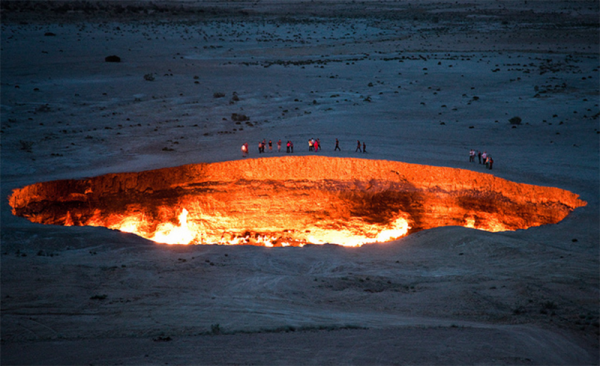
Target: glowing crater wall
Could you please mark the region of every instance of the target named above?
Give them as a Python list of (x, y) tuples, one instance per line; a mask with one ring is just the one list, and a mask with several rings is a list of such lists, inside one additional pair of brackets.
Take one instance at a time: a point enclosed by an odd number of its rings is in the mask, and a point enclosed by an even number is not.
[(187, 244), (195, 243), (250, 244), (274, 246), (332, 243), (352, 245), (393, 240), (413, 232), (440, 226), (464, 226), (490, 231), (515, 230), (559, 222), (574, 209), (587, 204), (575, 194), (562, 189), (515, 183), (487, 174), (452, 168), (435, 167), (387, 161), (308, 156), (253, 159), (207, 164), (198, 164), (133, 173), (111, 174), (80, 180), (65, 180), (33, 184), (13, 191), (9, 199), (14, 214), (42, 224), (102, 226), (134, 233), (158, 242)]

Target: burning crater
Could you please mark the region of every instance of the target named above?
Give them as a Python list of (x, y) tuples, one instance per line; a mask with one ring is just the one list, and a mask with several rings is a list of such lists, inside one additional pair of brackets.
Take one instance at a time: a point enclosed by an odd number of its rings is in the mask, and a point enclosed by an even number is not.
[(576, 194), (562, 189), (515, 183), (487, 174), (458, 169), (419, 165), (388, 161), (301, 156), (291, 157), (253, 159), (209, 164), (199, 164), (134, 173), (110, 174), (82, 180), (64, 180), (33, 184), (13, 191), (9, 199), (14, 214), (38, 223), (71, 226), (102, 226), (136, 234), (160, 243), (179, 244), (215, 243), (278, 246), (331, 243), (353, 246), (368, 243), (389, 241), (417, 231), (442, 226), (461, 226), (490, 231), (515, 230), (559, 222), (577, 207), (586, 205)]

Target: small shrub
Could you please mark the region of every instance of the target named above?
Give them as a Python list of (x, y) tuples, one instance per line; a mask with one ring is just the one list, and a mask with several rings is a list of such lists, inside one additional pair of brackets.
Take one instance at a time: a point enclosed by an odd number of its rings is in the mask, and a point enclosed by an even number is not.
[(513, 125), (521, 125), (522, 119), (520, 117), (516, 116), (509, 119), (510, 124)]
[(211, 327), (211, 332), (214, 336), (215, 335), (221, 334), (222, 330), (222, 327), (221, 329), (220, 324), (216, 323), (218, 324), (212, 324)]
[(107, 296), (106, 294), (101, 294), (103, 295), (95, 295), (89, 298), (92, 300), (104, 300), (108, 297)]
[(249, 121), (250, 119), (249, 117), (243, 114), (232, 113), (231, 118), (232, 120), (236, 122), (240, 122)]
[(512, 310), (513, 314), (516, 315), (521, 315), (526, 313), (528, 311), (522, 306), (520, 306)]
[(225, 97), (225, 93), (219, 92), (215, 92), (213, 95), (214, 98), (220, 98)]
[(23, 150), (27, 152), (31, 153), (32, 151), (33, 142), (29, 141), (20, 140), (21, 150)]
[(151, 73), (144, 75), (144, 79), (147, 81), (154, 81), (155, 79), (154, 75)]
[(36, 112), (50, 112), (51, 110), (50, 106), (48, 104), (44, 104), (44, 105), (39, 106), (36, 108), (35, 109)]

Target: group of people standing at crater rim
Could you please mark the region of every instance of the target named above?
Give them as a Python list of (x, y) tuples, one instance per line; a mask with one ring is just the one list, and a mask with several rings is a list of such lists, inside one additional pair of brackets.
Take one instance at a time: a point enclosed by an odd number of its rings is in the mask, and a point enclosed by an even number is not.
[[(262, 139), (264, 140), (258, 143), (258, 153), (266, 153), (267, 149), (269, 153), (273, 153), (273, 144), (272, 140), (266, 141), (266, 139)], [(322, 145), (319, 139), (312, 138), (308, 140), (308, 152), (317, 152), (322, 150)], [(360, 140), (357, 140), (357, 147), (355, 152), (359, 152), (366, 153), (366, 144), (363, 140), (362, 146)], [(242, 156), (245, 157), (249, 155), (249, 147), (248, 143), (244, 143), (241, 147)], [(286, 153), (294, 153), (294, 146), (293, 142), (288, 140), (286, 144)], [(341, 151), (340, 144), (339, 140), (336, 137), (334, 151)], [(282, 141), (278, 140), (276, 143), (277, 151), (280, 154), (282, 146)]]
[(487, 169), (492, 169), (493, 165), (493, 160), (491, 154), (488, 154), (485, 150), (483, 153), (480, 151), (476, 151), (472, 148), (469, 153), (469, 162), (475, 162), (475, 156), (477, 156), (479, 161), (479, 164), (485, 164)]

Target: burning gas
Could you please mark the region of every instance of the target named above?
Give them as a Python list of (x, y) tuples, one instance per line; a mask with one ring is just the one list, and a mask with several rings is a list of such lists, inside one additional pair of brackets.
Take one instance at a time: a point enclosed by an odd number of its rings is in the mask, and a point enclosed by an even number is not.
[(81, 180), (68, 180), (38, 183), (14, 190), (9, 199), (14, 214), (38, 223), (71, 226), (101, 226), (136, 234), (159, 243), (174, 244), (213, 244), (281, 246), (332, 243), (351, 246), (390, 241), (420, 230), (441, 226), (461, 226), (490, 231), (514, 230), (559, 222), (573, 210), (586, 204), (575, 194), (561, 189), (514, 183), (491, 175), (464, 170), (385, 161), (301, 156), (245, 160), (210, 164), (199, 164), (134, 173), (112, 174)]

